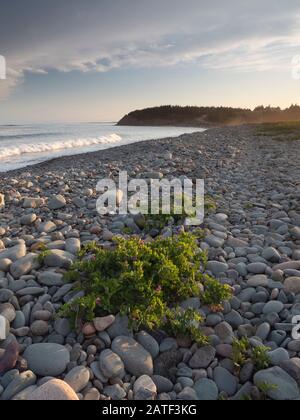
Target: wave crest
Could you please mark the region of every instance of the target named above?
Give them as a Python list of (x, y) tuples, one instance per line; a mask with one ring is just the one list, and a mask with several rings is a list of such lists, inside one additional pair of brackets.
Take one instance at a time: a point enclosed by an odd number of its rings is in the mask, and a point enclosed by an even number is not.
[(15, 146), (0, 148), (0, 160), (1, 160), (16, 156), (20, 156), (24, 154), (34, 154), (52, 152), (60, 150), (70, 149), (77, 148), (84, 148), (104, 144), (108, 144), (117, 143), (121, 141), (122, 137), (114, 133), (107, 136), (103, 136), (96, 138), (85, 138), (69, 140), (60, 141), (56, 141), (52, 143), (40, 143), (22, 144)]

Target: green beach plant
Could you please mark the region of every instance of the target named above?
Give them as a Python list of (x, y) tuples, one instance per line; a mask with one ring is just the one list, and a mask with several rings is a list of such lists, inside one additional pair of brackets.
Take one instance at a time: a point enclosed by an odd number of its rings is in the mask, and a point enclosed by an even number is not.
[(180, 307), (177, 307), (172, 309), (168, 309), (167, 314), (167, 323), (166, 325), (168, 332), (176, 337), (189, 337), (195, 342), (200, 345), (207, 345), (210, 341), (208, 337), (204, 335), (199, 327), (203, 321), (202, 317), (197, 310), (191, 308), (184, 310)]
[(129, 239), (119, 238), (115, 240), (115, 248), (111, 250), (104, 249), (92, 242), (79, 253), (79, 260), (75, 262), (65, 276), (67, 281), (75, 283), (74, 288), (79, 291), (83, 291), (85, 296), (63, 305), (60, 311), (60, 316), (66, 316), (71, 318), (76, 326), (79, 321), (91, 321), (94, 317), (120, 313), (128, 316), (131, 328), (136, 331), (143, 327), (150, 330), (159, 328), (171, 331), (175, 334), (189, 336), (199, 343), (207, 342), (206, 338), (202, 336), (199, 326), (203, 320), (197, 311), (179, 309), (179, 304), (184, 300), (190, 297), (201, 297), (203, 282), (206, 295), (210, 294), (210, 302), (218, 303), (229, 295), (226, 287), (225, 294), (221, 292), (223, 285), (214, 288), (217, 292), (216, 299), (213, 299), (211, 284), (214, 279), (207, 279), (203, 274), (207, 260), (207, 254), (200, 249), (198, 245), (197, 235), (190, 233), (185, 233), (169, 238), (160, 238), (146, 243), (140, 239), (135, 237)]
[(44, 262), (46, 257), (50, 255), (51, 251), (45, 247), (43, 246), (42, 250), (41, 251), (37, 257), (37, 260), (40, 265), (42, 265)]
[(238, 340), (234, 340), (232, 345), (233, 349), (233, 353), (232, 357), (236, 368), (239, 370), (249, 359), (249, 355), (250, 343), (247, 337), (243, 337), (242, 339)]
[(269, 357), (267, 353), (271, 349), (262, 345), (260, 346), (252, 347), (248, 337), (244, 337), (239, 340), (235, 339), (232, 345), (233, 350), (232, 357), (234, 364), (238, 373), (242, 367), (248, 362), (252, 362), (254, 365), (256, 371), (258, 371), (266, 369), (270, 366), (271, 362)]
[(266, 382), (262, 382), (258, 384), (258, 388), (262, 395), (262, 400), (267, 400), (268, 396), (268, 393), (272, 391), (276, 391), (278, 389), (278, 385), (274, 384), (270, 384)]
[(252, 353), (252, 359), (254, 363), (255, 367), (257, 371), (266, 369), (270, 366), (271, 362), (269, 355), (268, 357), (268, 353), (271, 349), (271, 348), (261, 345), (263, 346), (258, 346), (253, 348)]
[(204, 276), (203, 287), (204, 285), (204, 291), (201, 295), (201, 299), (202, 303), (211, 307), (215, 312), (222, 311), (224, 302), (231, 299), (233, 293), (232, 288), (228, 285), (220, 283), (219, 281), (209, 276)]

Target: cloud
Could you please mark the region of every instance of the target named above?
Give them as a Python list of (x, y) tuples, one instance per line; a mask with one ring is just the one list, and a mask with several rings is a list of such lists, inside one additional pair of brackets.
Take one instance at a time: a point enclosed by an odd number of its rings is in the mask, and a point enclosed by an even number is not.
[(88, 0), (50, 0), (26, 0), (21, 4), (16, 0), (11, 0), (1, 9), (0, 24), (1, 54), (6, 55), (8, 68), (8, 80), (4, 83), (0, 83), (0, 95), (7, 95), (11, 89), (21, 83), (27, 73), (44, 74), (52, 70), (64, 72), (76, 71), (83, 72), (105, 72), (121, 68), (147, 68), (194, 64), (207, 69), (223, 69), (239, 71), (255, 71), (285, 69), (289, 68), (293, 55), (300, 53), (300, 1), (290, 0), (288, 7), (280, 0), (254, 0), (248, 5), (236, 0), (229, 0), (225, 3), (219, 0), (204, 1), (200, 0), (151, 0)]

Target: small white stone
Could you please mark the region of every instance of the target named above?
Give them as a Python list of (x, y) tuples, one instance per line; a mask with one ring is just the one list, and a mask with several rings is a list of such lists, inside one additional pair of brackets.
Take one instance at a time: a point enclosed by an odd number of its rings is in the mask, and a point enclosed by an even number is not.
[(0, 194), (0, 210), (5, 207), (5, 196), (2, 194)]
[(8, 322), (4, 316), (0, 315), (0, 340), (5, 340), (7, 337), (8, 330), (7, 325)]

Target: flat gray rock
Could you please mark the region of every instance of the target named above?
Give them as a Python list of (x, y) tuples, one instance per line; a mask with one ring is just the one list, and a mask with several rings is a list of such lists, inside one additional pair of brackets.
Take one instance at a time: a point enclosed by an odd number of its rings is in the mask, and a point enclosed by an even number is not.
[(61, 195), (58, 195), (54, 196), (49, 200), (48, 205), (49, 209), (53, 210), (57, 210), (62, 208), (66, 206), (66, 202), (65, 198)]
[(194, 390), (196, 391), (198, 399), (202, 401), (213, 401), (218, 400), (218, 397), (219, 393), (218, 388), (214, 381), (204, 378), (197, 381), (194, 386)]
[(151, 378), (147, 375), (144, 375), (140, 377), (135, 381), (133, 390), (134, 394), (134, 400), (154, 400), (156, 397), (157, 393), (157, 389), (155, 384)]
[(266, 315), (272, 313), (279, 313), (284, 309), (284, 305), (282, 302), (278, 301), (269, 301), (264, 307), (263, 309), (263, 313)]
[(70, 266), (75, 259), (74, 255), (66, 251), (62, 250), (52, 250), (47, 253), (47, 254), (44, 260), (44, 262), (48, 267), (67, 268)]
[(209, 271), (216, 276), (226, 272), (228, 270), (229, 266), (225, 263), (224, 263), (217, 261), (209, 261), (207, 265), (207, 270)]
[(17, 394), (22, 391), (26, 388), (35, 384), (37, 379), (35, 374), (31, 371), (27, 371), (21, 373), (14, 378), (5, 389), (1, 397), (2, 400), (9, 400)]
[(40, 265), (38, 261), (38, 255), (34, 253), (30, 253), (25, 256), (26, 257), (20, 258), (15, 262), (14, 261), (10, 267), (10, 272), (15, 279), (19, 279), (20, 277), (29, 273), (34, 269), (38, 269)]
[(194, 369), (207, 368), (208, 368), (214, 359), (216, 354), (216, 350), (211, 346), (205, 346), (197, 350), (189, 362), (190, 367)]
[(112, 399), (110, 400), (121, 400), (125, 398), (126, 397), (126, 393), (122, 387), (118, 384), (114, 384), (116, 385), (107, 386), (104, 388), (103, 393), (109, 397)]
[(274, 367), (269, 369), (258, 372), (254, 377), (254, 384), (259, 388), (263, 384), (271, 386), (267, 393), (268, 397), (274, 400), (297, 400), (300, 398), (300, 394), (298, 386), (295, 380), (287, 373), (279, 367)]
[(4, 259), (8, 259), (14, 262), (15, 261), (21, 258), (25, 257), (26, 253), (26, 247), (25, 243), (20, 243), (20, 244), (10, 248), (0, 251), (0, 260)]
[(43, 272), (40, 272), (38, 275), (38, 282), (43, 285), (51, 287), (54, 286), (61, 286), (65, 283), (63, 283), (63, 278), (62, 274), (56, 273), (52, 271), (47, 271)]
[(122, 361), (120, 357), (109, 349), (105, 349), (107, 350), (102, 351), (100, 355), (99, 362), (100, 369), (106, 378), (107, 377), (108, 379), (115, 378), (119, 377), (118, 378), (122, 379), (125, 375), (124, 363)]
[(284, 290), (287, 292), (293, 292), (291, 293), (299, 294), (300, 292), (300, 277), (293, 276), (286, 279), (284, 283)]
[(151, 356), (149, 352), (144, 349), (140, 344), (133, 339), (125, 336), (121, 336), (114, 339), (111, 347), (112, 351), (119, 355), (123, 362), (127, 371), (133, 375), (138, 377), (145, 374), (151, 376), (153, 373), (153, 361)]
[(215, 368), (214, 373), (214, 380), (220, 392), (225, 392), (228, 396), (232, 396), (236, 393), (237, 389), (238, 381), (236, 377), (231, 374), (228, 370), (222, 367), (219, 366)]
[(70, 361), (70, 355), (68, 350), (63, 346), (58, 344), (50, 343), (40, 343), (31, 345), (24, 351), (23, 357), (27, 360), (29, 368), (37, 375), (42, 376), (51, 376), (56, 377), (61, 375), (66, 369), (67, 365)]
[(73, 390), (77, 393), (83, 390), (87, 385), (90, 379), (90, 373), (89, 369), (83, 366), (78, 366), (74, 368), (65, 376), (64, 381), (70, 385)]
[(140, 344), (150, 353), (153, 359), (154, 359), (158, 356), (159, 352), (159, 345), (158, 343), (151, 335), (144, 331), (140, 331), (136, 336), (136, 339), (138, 342)]

